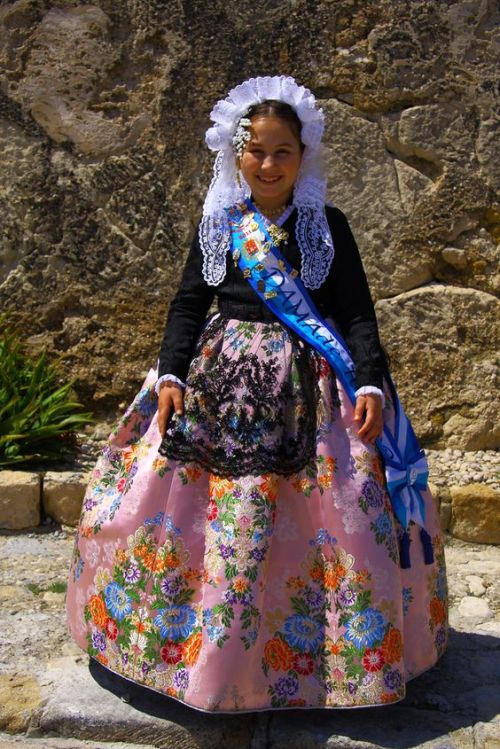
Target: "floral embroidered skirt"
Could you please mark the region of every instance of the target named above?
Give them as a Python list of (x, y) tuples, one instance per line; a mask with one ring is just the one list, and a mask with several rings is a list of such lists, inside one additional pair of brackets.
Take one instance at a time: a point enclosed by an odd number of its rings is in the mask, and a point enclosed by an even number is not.
[[(139, 393), (115, 427), (93, 471), (84, 502), (70, 574), (67, 599), (68, 624), (78, 645), (114, 672), (201, 710), (227, 712), (288, 708), (357, 707), (393, 703), (405, 697), (405, 682), (434, 665), (447, 645), (447, 593), (442, 540), (437, 512), (430, 492), (425, 493), (426, 527), (432, 539), (435, 562), (426, 565), (418, 527), (410, 526), (410, 568), (399, 567), (400, 527), (393, 514), (377, 449), (358, 440), (351, 402), (325, 360), (277, 323), (242, 322), (214, 316), (203, 330), (187, 378), (184, 416), (174, 421), (162, 443), (157, 424), (156, 369), (151, 369)], [(385, 419), (393, 418), (390, 390), (386, 388)]]

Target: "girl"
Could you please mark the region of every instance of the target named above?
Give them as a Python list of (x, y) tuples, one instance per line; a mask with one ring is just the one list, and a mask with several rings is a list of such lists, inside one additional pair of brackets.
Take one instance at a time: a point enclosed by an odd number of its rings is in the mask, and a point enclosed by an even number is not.
[[(284, 76), (246, 80), (215, 105), (206, 143), (217, 152), (213, 178), (177, 294), (170, 307), (157, 369), (151, 370), (139, 394), (115, 428), (95, 468), (85, 497), (70, 579), (67, 602), (69, 627), (78, 644), (110, 670), (203, 710), (227, 712), (281, 708), (356, 707), (392, 703), (405, 697), (405, 682), (432, 666), (445, 649), (447, 633), (446, 581), (439, 521), (426, 482), (425, 460), (398, 399), (379, 340), (375, 312), (356, 244), (343, 212), (327, 204), (320, 149), (325, 119), (311, 92)], [(216, 297), (218, 310), (206, 316)]]

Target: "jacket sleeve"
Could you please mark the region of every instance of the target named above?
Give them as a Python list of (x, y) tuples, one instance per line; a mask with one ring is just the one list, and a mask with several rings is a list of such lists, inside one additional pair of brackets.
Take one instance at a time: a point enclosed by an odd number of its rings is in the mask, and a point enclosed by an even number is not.
[(359, 251), (345, 215), (337, 208), (327, 207), (327, 215), (334, 245), (335, 253), (327, 282), (330, 299), (330, 308), (350, 351), (356, 367), (356, 389), (365, 386), (373, 386), (382, 389), (382, 378), (387, 366), (386, 357), (381, 346), (374, 306)]
[(183, 271), (179, 288), (170, 305), (159, 354), (159, 367), (158, 376), (169, 374), (174, 375), (181, 380), (185, 381), (188, 370), (200, 332), (215, 295), (215, 287), (209, 286), (203, 278), (202, 269), (202, 253), (199, 243), (197, 227)]

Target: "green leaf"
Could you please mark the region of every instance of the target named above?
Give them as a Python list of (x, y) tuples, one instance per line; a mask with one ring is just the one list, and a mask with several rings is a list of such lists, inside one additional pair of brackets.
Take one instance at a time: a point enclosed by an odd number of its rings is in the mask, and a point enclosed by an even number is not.
[(308, 616), (310, 613), (310, 608), (303, 599), (296, 597), (292, 597), (291, 601), (294, 611), (298, 614)]
[(47, 352), (43, 351), (34, 359), (23, 353), (23, 344), (18, 332), (8, 325), (6, 314), (1, 314), (0, 319), (0, 466), (29, 464), (35, 461), (51, 463), (60, 460), (61, 456), (75, 454), (78, 444), (76, 432), (84, 425), (92, 421), (91, 414), (82, 411), (83, 406), (72, 397), (71, 390), (75, 380), (61, 384), (57, 361), (49, 362)]

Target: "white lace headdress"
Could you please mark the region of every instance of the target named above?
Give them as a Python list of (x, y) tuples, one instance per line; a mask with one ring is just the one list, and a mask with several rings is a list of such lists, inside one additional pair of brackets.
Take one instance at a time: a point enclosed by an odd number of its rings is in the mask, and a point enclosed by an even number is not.
[(293, 203), (297, 210), (296, 237), (301, 253), (301, 279), (310, 290), (319, 288), (327, 276), (334, 254), (333, 243), (325, 214), (326, 178), (322, 166), (321, 143), (324, 127), (324, 115), (310, 90), (297, 84), (292, 77), (280, 76), (250, 78), (231, 90), (226, 98), (218, 101), (211, 112), (210, 118), (215, 124), (206, 131), (206, 143), (210, 149), (217, 152), (213, 177), (205, 199), (199, 231), (200, 244), (203, 254), (203, 275), (208, 285), (218, 285), (224, 278), (226, 271), (226, 255), (230, 245), (230, 230), (226, 209), (250, 197), (250, 188), (241, 174), (238, 186), (235, 153), (235, 133), (241, 120), (252, 105), (271, 99), (285, 102), (295, 110), (302, 124), (301, 139), (305, 147), (303, 153), (298, 177), (294, 188)]

